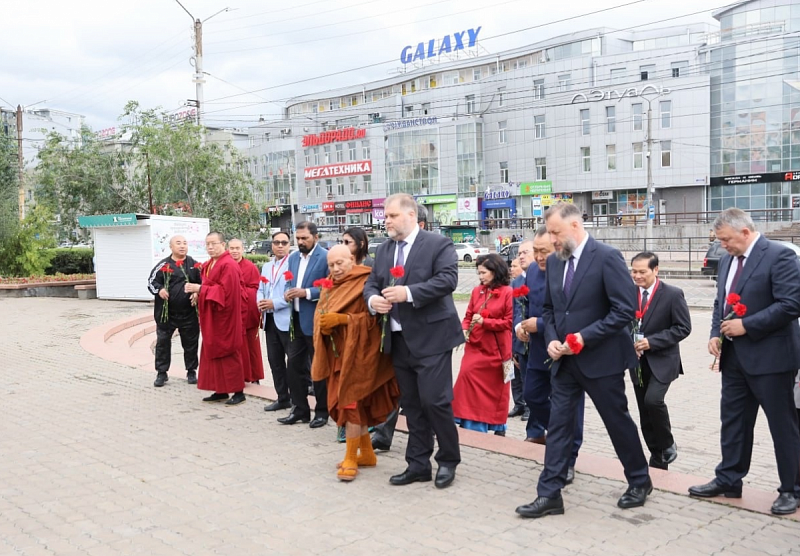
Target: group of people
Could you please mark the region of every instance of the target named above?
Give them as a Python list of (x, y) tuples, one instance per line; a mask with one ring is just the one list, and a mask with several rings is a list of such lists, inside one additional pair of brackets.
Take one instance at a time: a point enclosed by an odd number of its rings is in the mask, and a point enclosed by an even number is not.
[[(241, 256), (241, 241), (229, 240), (227, 252), (221, 234), (210, 233), (205, 244), (212, 259), (201, 265), (186, 255), (186, 240), (172, 237), (172, 255), (157, 265), (150, 277), (150, 289), (157, 301), (156, 387), (168, 380), (170, 337), (179, 329), (189, 381), (214, 393), (203, 401), (236, 404), (244, 401), (244, 384), (264, 377), (257, 328), (265, 331), (267, 355), (277, 397), (264, 411), (290, 410), (278, 423), (323, 427), (331, 417), (344, 433), (345, 457), (336, 467), (339, 480), (353, 481), (361, 468), (377, 465), (376, 451), (390, 449), (400, 406), (409, 428), (405, 470), (389, 479), (393, 486), (432, 481), (431, 455), (438, 464), (434, 486), (444, 489), (453, 483), (461, 460), (457, 427), (504, 436), (508, 418), (520, 415), (526, 421), (526, 441), (545, 446), (545, 463), (538, 481), (538, 498), (515, 511), (525, 518), (564, 513), (561, 490), (575, 480), (574, 468), (583, 437), (584, 399), (587, 393), (600, 414), (625, 473), (628, 487), (617, 503), (622, 509), (643, 506), (653, 487), (648, 467), (666, 469), (679, 456), (665, 400), (670, 384), (683, 373), (679, 345), (692, 331), (689, 311), (682, 291), (658, 278), (658, 257), (649, 251), (636, 254), (628, 267), (619, 251), (592, 238), (584, 228), (581, 210), (565, 202), (552, 206), (533, 239), (523, 239), (511, 269), (497, 253), (476, 259), (479, 285), (472, 291), (464, 319), (459, 319), (452, 296), (458, 281), (458, 259), (451, 240), (425, 230), (425, 211), (410, 195), (396, 194), (384, 201), (387, 236), (373, 259), (367, 256), (367, 236), (361, 228), (349, 228), (330, 252), (319, 246), (316, 226), (309, 221), (298, 224), (295, 237), (299, 250), (290, 255), (290, 237), (285, 231), (273, 234), (273, 259), (256, 275)], [(763, 407), (775, 442), (781, 486), (772, 511), (777, 514), (794, 513), (800, 500), (800, 436), (792, 389), (800, 358), (800, 267), (791, 252), (759, 235), (745, 212), (728, 208), (714, 223), (715, 234), (729, 254), (722, 258), (709, 347), (722, 372), (721, 429), (722, 459), (713, 482), (690, 488), (691, 495), (739, 497), (749, 466), (756, 412)], [(630, 372), (649, 460), (645, 455), (625, 394), (625, 372)], [(452, 352), (464, 344), (458, 380), (453, 385)], [(200, 331), (203, 335), (198, 377), (197, 343)], [(313, 419), (309, 395), (315, 398)]]

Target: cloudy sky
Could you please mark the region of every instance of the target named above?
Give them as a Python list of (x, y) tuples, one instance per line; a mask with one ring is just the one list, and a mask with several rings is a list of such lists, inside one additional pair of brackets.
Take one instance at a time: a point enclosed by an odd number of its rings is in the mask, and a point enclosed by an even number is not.
[[(726, 3), (706, 0), (579, 0), (554, 3), (528, 0), (288, 0), (180, 0), (190, 13), (202, 20), (214, 16), (204, 23), (204, 71), (208, 73), (205, 89), (207, 124), (246, 126), (263, 114), (268, 120), (278, 115), (285, 98), (383, 78), (401, 66), (398, 58), (403, 47), (481, 25), (480, 42), (487, 52), (497, 52), (589, 27), (650, 28), (690, 22), (715, 23), (710, 13)], [(144, 106), (176, 110), (195, 95), (190, 59), (193, 55), (192, 20), (175, 0), (134, 0), (127, 2), (100, 0), (0, 0), (3, 23), (0, 41), (0, 102), (4, 107), (36, 103), (85, 115), (88, 126), (96, 130), (113, 126), (126, 101), (136, 99)], [(215, 14), (228, 6), (232, 11)]]

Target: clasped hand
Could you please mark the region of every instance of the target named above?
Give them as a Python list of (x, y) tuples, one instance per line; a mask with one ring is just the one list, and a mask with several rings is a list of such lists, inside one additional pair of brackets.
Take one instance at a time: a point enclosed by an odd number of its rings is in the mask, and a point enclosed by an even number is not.
[[(573, 355), (573, 352), (567, 343), (554, 340), (547, 346), (548, 355), (555, 361), (566, 355)], [(580, 332), (575, 334), (577, 340), (582, 346), (585, 345)]]
[(291, 301), (297, 298), (306, 298), (306, 289), (294, 287), (286, 290), (284, 295), (286, 302)]
[(335, 327), (345, 325), (348, 323), (348, 315), (339, 313), (325, 313), (319, 315), (320, 332), (324, 335), (330, 335)]
[(381, 291), (381, 296), (375, 296), (371, 298), (371, 306), (374, 311), (379, 314), (387, 314), (391, 311), (393, 303), (403, 303), (408, 300), (406, 288), (403, 286), (393, 286), (385, 288)]

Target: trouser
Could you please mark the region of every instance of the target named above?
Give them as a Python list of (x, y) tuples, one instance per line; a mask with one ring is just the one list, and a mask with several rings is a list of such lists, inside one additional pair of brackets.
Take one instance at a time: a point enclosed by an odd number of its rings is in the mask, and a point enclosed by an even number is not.
[(399, 409), (396, 408), (388, 415), (386, 421), (383, 423), (374, 427), (373, 435), (373, 439), (390, 447), (392, 443), (399, 415)]
[(279, 330), (275, 324), (274, 313), (265, 313), (265, 341), (267, 352), (267, 356), (273, 380), (273, 384), (277, 394), (277, 401), (282, 402), (288, 402), (290, 399), (288, 381), (287, 358), (287, 354), (289, 350), (289, 333)]
[(511, 389), (513, 402), (515, 407), (524, 407), (526, 404), (524, 397), (524, 382), (527, 364), (527, 354), (514, 353), (514, 359), (520, 364), (515, 364), (514, 368), (515, 370), (514, 377), (511, 382)]
[(665, 397), (671, 383), (662, 383), (654, 376), (645, 357), (640, 358), (643, 386), (639, 386), (636, 380), (634, 380), (634, 390), (639, 411), (641, 431), (650, 452), (660, 457), (662, 452), (674, 444), (668, 408), (665, 402)]
[(172, 317), (165, 323), (156, 323), (155, 367), (157, 372), (167, 373), (171, 365), (171, 341), (176, 328), (179, 332), (181, 343), (184, 353), (184, 363), (187, 371), (196, 371), (198, 367), (198, 344), (200, 331), (197, 316), (193, 314), (183, 319)]
[[(290, 340), (288, 352), (288, 382), (290, 397), (294, 407), (293, 411), (300, 417), (310, 417), (310, 406), (308, 400), (307, 384), (310, 380), (310, 364), (314, 354), (313, 337), (304, 335), (300, 324), (299, 313), (293, 310), (292, 315), (294, 322), (294, 340)], [(327, 404), (327, 381), (313, 381), (315, 400), (316, 398), (315, 417), (327, 418), (329, 416)]]

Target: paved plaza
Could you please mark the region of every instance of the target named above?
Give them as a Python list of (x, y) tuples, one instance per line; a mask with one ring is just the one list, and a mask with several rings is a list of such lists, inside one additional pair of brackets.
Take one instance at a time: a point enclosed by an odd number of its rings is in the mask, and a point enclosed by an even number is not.
[[(719, 376), (707, 370), (711, 359), (706, 352), (709, 312), (693, 310), (694, 334), (682, 345), (686, 375), (677, 381), (667, 396), (680, 455), (668, 473), (653, 474), (657, 487), (644, 508), (622, 511), (614, 504), (626, 485), (601, 471), (600, 461), (613, 463), (613, 450), (593, 407), (587, 402), (585, 441), (575, 483), (564, 491), (566, 515), (526, 521), (514, 515), (515, 506), (535, 499), (535, 483), (541, 469), (538, 448), (524, 443), (524, 423), (512, 419), (508, 438), (486, 437), (482, 449), (465, 445), (455, 485), (442, 492), (426, 482), (398, 488), (387, 483), (390, 475), (404, 470), (405, 433), (398, 433), (392, 451), (380, 454), (377, 468), (362, 470), (354, 483), (339, 483), (334, 469), (345, 448), (334, 441), (335, 427), (280, 426), (263, 408), (263, 400), (250, 396), (247, 403), (236, 407), (201, 403), (202, 393), (185, 382), (177, 340), (170, 381), (161, 389), (152, 388), (154, 373), (144, 365), (127, 365), (96, 356), (81, 347), (81, 339), (109, 323), (153, 312), (148, 304), (46, 298), (0, 299), (0, 366), (4, 380), (0, 443), (0, 555), (261, 555), (513, 555), (772, 555), (800, 554), (800, 525), (796, 518), (781, 518), (689, 497), (663, 486), (688, 477), (710, 479), (719, 457)], [(760, 416), (746, 498), (759, 494), (769, 502), (776, 496), (777, 476), (766, 421)], [(508, 454), (530, 449), (534, 459)], [(456, 370), (461, 351), (453, 357)]]

